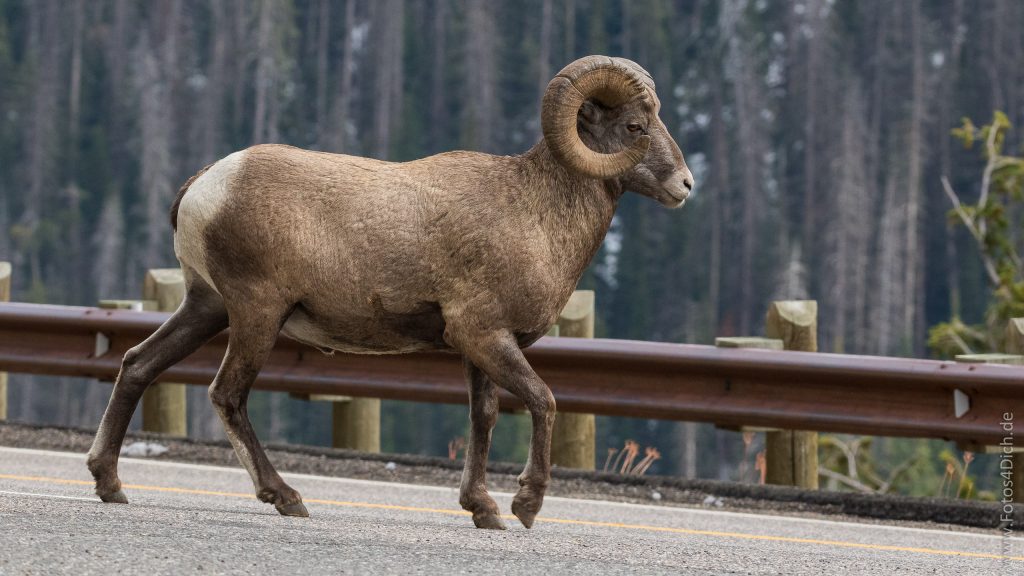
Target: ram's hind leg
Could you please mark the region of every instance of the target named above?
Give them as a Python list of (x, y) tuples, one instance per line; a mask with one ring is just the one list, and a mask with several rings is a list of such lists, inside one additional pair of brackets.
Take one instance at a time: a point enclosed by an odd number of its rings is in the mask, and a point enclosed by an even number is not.
[(466, 460), (460, 488), (460, 503), (463, 508), (473, 514), (473, 521), (478, 528), (497, 529), (505, 529), (497, 504), (486, 491), (486, 469), (492, 431), (496, 423), (498, 415), (498, 388), (485, 374), (467, 359), (464, 363), (466, 379), (469, 387), (471, 431), (466, 451)]
[(227, 314), (220, 296), (203, 281), (186, 270), (187, 291), (182, 305), (154, 334), (125, 354), (111, 397), (88, 455), (87, 464), (96, 481), (96, 492), (104, 502), (126, 503), (127, 499), (122, 491), (117, 472), (118, 458), (127, 428), (143, 392), (164, 371), (186, 357), (227, 327)]
[(241, 464), (247, 469), (254, 483), (257, 496), (261, 501), (274, 504), (280, 515), (308, 517), (299, 493), (286, 484), (270, 463), (254, 432), (247, 414), (247, 401), (251, 387), (274, 344), (281, 326), (289, 311), (281, 308), (280, 313), (271, 312), (264, 304), (246, 298), (240, 310), (231, 309), (229, 343), (225, 357), (214, 382), (209, 389), (210, 398), (223, 423), (227, 435)]

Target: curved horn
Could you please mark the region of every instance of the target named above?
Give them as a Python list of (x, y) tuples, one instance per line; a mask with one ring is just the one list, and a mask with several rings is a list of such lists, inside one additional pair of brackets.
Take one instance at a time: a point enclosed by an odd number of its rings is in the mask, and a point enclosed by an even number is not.
[(579, 109), (588, 98), (593, 98), (608, 106), (617, 106), (639, 96), (645, 96), (647, 89), (644, 82), (634, 70), (603, 56), (588, 56), (572, 63), (561, 70), (549, 84), (543, 97), (541, 116), (542, 131), (549, 148), (557, 160), (568, 168), (589, 177), (604, 179), (618, 177), (632, 168), (643, 159), (650, 146), (650, 136), (642, 136), (630, 147), (617, 152), (606, 154), (592, 150), (583, 143), (577, 131), (577, 117)]

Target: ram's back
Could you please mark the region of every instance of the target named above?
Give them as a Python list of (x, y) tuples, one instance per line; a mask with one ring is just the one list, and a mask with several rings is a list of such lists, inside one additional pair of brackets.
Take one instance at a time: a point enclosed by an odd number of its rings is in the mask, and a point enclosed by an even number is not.
[[(467, 161), (463, 154), (487, 161), (495, 157), (465, 153), (443, 155), (430, 162), (394, 163), (304, 150), (280, 145), (260, 145), (228, 156), (199, 173), (179, 198), (174, 247), (181, 263), (221, 293), (272, 284), (285, 298), (300, 302), (284, 328), (285, 333), (318, 347), (357, 352), (398, 352), (443, 347), (442, 293), (451, 293), (452, 286), (437, 284), (464, 281), (469, 287), (479, 282), (447, 268), (448, 262), (470, 275), (486, 274), (464, 256), (485, 247), (477, 236), (481, 210), (490, 210), (486, 187), (487, 168)], [(481, 181), (480, 185), (452, 190), (451, 181)], [(472, 234), (458, 231), (473, 219)]]

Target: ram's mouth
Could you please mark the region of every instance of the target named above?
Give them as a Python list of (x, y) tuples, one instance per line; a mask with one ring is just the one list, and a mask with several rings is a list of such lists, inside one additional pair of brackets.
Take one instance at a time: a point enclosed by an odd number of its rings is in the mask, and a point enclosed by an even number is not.
[(672, 176), (661, 183), (661, 187), (663, 192), (661, 200), (662, 204), (669, 207), (676, 208), (681, 207), (689, 197), (690, 193), (690, 188), (687, 184), (686, 176), (677, 173)]
[(666, 192), (659, 196), (658, 200), (662, 205), (673, 209), (682, 207), (685, 203), (687, 197), (680, 197), (670, 192)]

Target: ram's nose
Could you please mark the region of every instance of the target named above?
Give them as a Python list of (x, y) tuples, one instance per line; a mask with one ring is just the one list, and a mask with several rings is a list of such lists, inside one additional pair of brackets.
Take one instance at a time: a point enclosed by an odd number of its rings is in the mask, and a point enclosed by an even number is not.
[(686, 200), (689, 196), (693, 188), (693, 177), (691, 173), (688, 169), (685, 168), (675, 171), (668, 179), (661, 183), (666, 192), (675, 199), (681, 202)]

